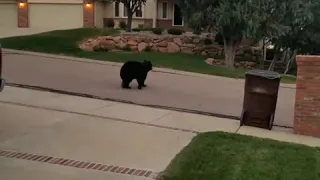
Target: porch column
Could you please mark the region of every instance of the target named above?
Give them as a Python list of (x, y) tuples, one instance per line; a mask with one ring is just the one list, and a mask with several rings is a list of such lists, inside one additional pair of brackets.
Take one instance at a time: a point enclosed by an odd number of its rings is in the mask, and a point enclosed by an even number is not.
[(157, 10), (158, 10), (157, 6), (158, 2), (157, 0), (154, 0), (153, 13), (153, 22), (152, 27), (155, 28), (156, 28), (157, 14)]

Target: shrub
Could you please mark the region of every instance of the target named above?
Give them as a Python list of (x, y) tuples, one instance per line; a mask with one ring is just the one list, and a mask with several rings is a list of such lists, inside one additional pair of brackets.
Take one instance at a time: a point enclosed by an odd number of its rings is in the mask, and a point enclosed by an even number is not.
[(202, 34), (201, 33), (201, 30), (199, 29), (194, 29), (194, 30), (193, 34), (198, 35)]
[(121, 20), (119, 24), (119, 27), (122, 29), (126, 29), (127, 25), (125, 21)]
[(217, 33), (215, 37), (215, 42), (216, 42), (220, 45), (224, 45), (223, 38), (223, 36), (219, 33)]
[(154, 34), (161, 35), (163, 31), (163, 29), (159, 28), (152, 28), (151, 30)]
[(141, 29), (145, 28), (144, 27), (144, 24), (138, 24), (138, 28)]
[(144, 27), (146, 28), (142, 28), (141, 31), (152, 31), (153, 28), (152, 28)]
[(172, 28), (167, 30), (168, 32), (168, 34), (176, 35), (180, 35), (184, 33), (185, 31), (181, 29), (178, 29)]
[(140, 32), (142, 30), (139, 28), (133, 28), (132, 31), (136, 32)]
[(113, 19), (107, 19), (106, 24), (107, 27), (110, 28), (114, 28), (115, 23)]
[(204, 41), (205, 46), (206, 45), (210, 45), (213, 44), (212, 40), (209, 38), (205, 38)]

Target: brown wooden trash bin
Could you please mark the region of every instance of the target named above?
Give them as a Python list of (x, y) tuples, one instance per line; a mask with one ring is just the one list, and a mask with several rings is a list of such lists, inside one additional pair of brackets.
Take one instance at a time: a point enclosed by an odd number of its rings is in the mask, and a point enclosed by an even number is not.
[(245, 88), (243, 104), (243, 108), (240, 121), (240, 126), (245, 125), (263, 128), (271, 130), (273, 126), (277, 101), (278, 93), (281, 77), (277, 72), (262, 70), (249, 70), (245, 75)]

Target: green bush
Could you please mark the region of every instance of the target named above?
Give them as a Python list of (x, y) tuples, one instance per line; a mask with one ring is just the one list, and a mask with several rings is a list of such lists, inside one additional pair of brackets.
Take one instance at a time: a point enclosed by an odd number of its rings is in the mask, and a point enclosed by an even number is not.
[(122, 29), (126, 29), (127, 25), (125, 21), (121, 20), (119, 24), (119, 27)]
[(139, 30), (144, 31), (152, 31), (152, 28), (142, 28)]
[(144, 27), (144, 24), (138, 24), (138, 28), (141, 29), (145, 28)]
[(184, 33), (185, 31), (181, 29), (178, 29), (172, 28), (167, 30), (168, 32), (168, 34), (176, 35), (180, 35)]
[(115, 23), (113, 19), (107, 19), (106, 24), (107, 27), (110, 28), (114, 28)]
[(224, 45), (223, 38), (223, 36), (219, 33), (217, 33), (215, 37), (215, 42), (216, 42), (220, 45)]
[(139, 28), (133, 28), (132, 31), (136, 32), (140, 32), (142, 30)]
[(163, 29), (159, 28), (152, 28), (151, 30), (154, 34), (161, 35), (163, 31)]

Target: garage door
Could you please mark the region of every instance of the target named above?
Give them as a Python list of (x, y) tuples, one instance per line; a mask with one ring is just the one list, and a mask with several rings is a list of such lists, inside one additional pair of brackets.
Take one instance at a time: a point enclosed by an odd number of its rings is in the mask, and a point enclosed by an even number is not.
[(15, 3), (1, 4), (0, 2), (0, 28), (8, 28), (17, 27), (17, 8)]
[(67, 29), (78, 28), (83, 27), (83, 9), (82, 4), (29, 4), (29, 14), (30, 28), (37, 28), (53, 30), (60, 29)]

